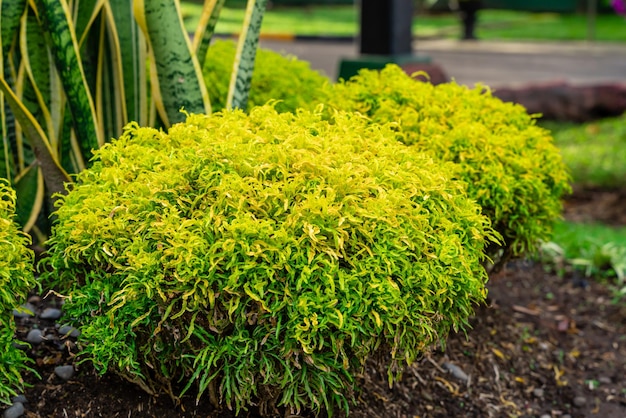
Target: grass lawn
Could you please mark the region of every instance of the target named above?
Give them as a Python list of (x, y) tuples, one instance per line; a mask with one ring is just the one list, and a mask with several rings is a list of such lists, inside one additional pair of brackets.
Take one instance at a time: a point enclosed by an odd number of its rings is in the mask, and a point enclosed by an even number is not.
[[(568, 123), (542, 123), (546, 128), (551, 129), (557, 145), (561, 149), (564, 160), (569, 168), (574, 184), (608, 188), (626, 188), (626, 115), (580, 125)], [(613, 227), (605, 225), (559, 221), (555, 226), (552, 242), (562, 251), (562, 255), (573, 265), (583, 270), (588, 274), (605, 274), (609, 277), (616, 277), (622, 289), (617, 291), (619, 295), (626, 295), (624, 280), (626, 273), (626, 227)]]
[[(588, 23), (586, 15), (572, 14), (538, 13), (492, 10), (480, 11), (477, 33), (482, 40), (587, 40)], [(268, 9), (263, 20), (262, 33), (267, 34), (307, 35), (314, 36), (354, 36), (359, 32), (357, 7), (320, 5), (312, 7), (276, 7)], [(416, 37), (457, 38), (460, 30), (459, 20), (454, 13), (430, 15), (419, 15), (414, 19), (413, 30)], [(612, 14), (598, 15), (595, 27), (595, 39), (599, 41), (626, 42), (626, 21), (623, 17)], [(216, 28), (217, 34), (234, 34), (240, 32), (245, 10), (241, 7), (228, 6), (223, 8)], [(190, 31), (196, 27), (201, 4), (183, 2), (182, 6), (186, 25)]]
[(603, 187), (626, 187), (626, 115), (621, 117), (605, 119), (601, 121), (578, 125), (571, 123), (542, 123), (546, 127), (552, 130), (556, 145), (561, 149), (563, 157), (571, 171), (574, 184)]

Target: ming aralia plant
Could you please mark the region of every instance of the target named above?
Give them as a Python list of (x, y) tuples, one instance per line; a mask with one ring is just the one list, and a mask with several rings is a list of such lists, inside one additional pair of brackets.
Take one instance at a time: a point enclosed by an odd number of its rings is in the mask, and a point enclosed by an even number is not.
[[(206, 0), (192, 43), (183, 26), (179, 0), (0, 0), (0, 16), (2, 54), (0, 58), (0, 132), (2, 136), (0, 151), (0, 176), (8, 179), (17, 192), (17, 220), (24, 229), (40, 241), (44, 240), (48, 228), (45, 214), (51, 195), (66, 192), (63, 183), (72, 181), (71, 176), (89, 166), (94, 151), (110, 139), (121, 135), (123, 126), (134, 120), (141, 125), (168, 128), (172, 124), (183, 120), (182, 108), (190, 112), (211, 113), (210, 102), (201, 72), (208, 46), (225, 0)], [(267, 0), (249, 0), (231, 76), (228, 107), (245, 108), (262, 19)]]
[(315, 112), (280, 113), (268, 105), (253, 108), (248, 115), (240, 110), (218, 112), (212, 116), (192, 115), (166, 132), (130, 124), (120, 138), (97, 150), (93, 166), (79, 174), (75, 187), (58, 201), (57, 219), (49, 242), (46, 272), (40, 279), (65, 295), (64, 311), (80, 330), (81, 359), (91, 362), (100, 373), (115, 372), (154, 394), (208, 396), (216, 408), (246, 409), (253, 405), (267, 416), (282, 408), (286, 416), (306, 409), (330, 414), (338, 408), (347, 412), (354, 399), (356, 379), (368, 358), (376, 356), (387, 361), (390, 384), (429, 347), (444, 341), (449, 329), (466, 329), (474, 304), (484, 300), (487, 275), (482, 265), (485, 245), (497, 237), (476, 202), (468, 197), (463, 183), (450, 178), (453, 166), (396, 142), (393, 124), (373, 124), (355, 112), (336, 112), (330, 122)]

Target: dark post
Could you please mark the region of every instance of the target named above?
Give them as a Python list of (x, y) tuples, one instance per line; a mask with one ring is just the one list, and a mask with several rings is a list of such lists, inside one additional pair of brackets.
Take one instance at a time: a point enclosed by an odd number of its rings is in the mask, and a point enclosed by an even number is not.
[(348, 79), (364, 68), (381, 70), (389, 63), (394, 63), (401, 66), (408, 65), (430, 63), (430, 58), (415, 56), (412, 50), (412, 25), (414, 14), (414, 0), (361, 0), (357, 3), (360, 8), (360, 21), (359, 52), (362, 56), (351, 59), (343, 59), (340, 64), (339, 78)]
[(361, 0), (360, 15), (360, 54), (389, 55), (412, 54), (412, 36), (413, 0)]

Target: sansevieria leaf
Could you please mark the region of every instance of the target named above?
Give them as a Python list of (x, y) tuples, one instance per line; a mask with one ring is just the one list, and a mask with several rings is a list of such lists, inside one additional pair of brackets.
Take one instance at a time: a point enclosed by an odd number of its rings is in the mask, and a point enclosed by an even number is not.
[(267, 4), (267, 0), (248, 0), (242, 33), (239, 38), (227, 100), (227, 108), (235, 108), (246, 109), (248, 97), (260, 33), (263, 17)]
[(80, 148), (82, 160), (87, 161), (92, 157), (92, 150), (99, 148), (105, 142), (97, 126), (95, 108), (85, 77), (79, 53), (78, 44), (73, 27), (67, 0), (37, 0), (39, 16), (49, 38), (50, 45), (72, 114), (75, 130)]
[(184, 109), (191, 113), (210, 113), (210, 103), (198, 61), (193, 51), (181, 17), (179, 2), (175, 0), (135, 0), (134, 5), (135, 18), (144, 32), (150, 46), (152, 98), (155, 102), (161, 118), (167, 127), (174, 123), (184, 121), (185, 115), (179, 110)]
[(0, 0), (0, 21), (1, 23), (0, 28), (2, 40), (1, 44), (3, 56), (6, 56), (10, 50), (15, 38), (17, 36), (20, 19), (24, 12), (26, 5), (26, 0)]
[(4, 95), (16, 118), (26, 135), (31, 141), (37, 159), (43, 171), (46, 185), (51, 193), (65, 193), (64, 182), (72, 182), (68, 175), (53, 157), (53, 153), (49, 145), (48, 139), (40, 125), (28, 110), (24, 106), (19, 99), (13, 92), (3, 78), (0, 78), (0, 90)]
[(222, 8), (226, 0), (205, 0), (205, 1), (202, 13), (200, 17), (198, 26), (194, 35), (193, 46), (201, 68), (203, 68), (209, 46)]
[(144, 36), (133, 16), (133, 0), (110, 0), (105, 5), (107, 28), (110, 35), (110, 52), (117, 63), (116, 69), (121, 72), (120, 76), (122, 80), (119, 91), (123, 100), (125, 118), (123, 122), (135, 121), (144, 127), (147, 123), (147, 97), (145, 64), (147, 55)]
[(16, 206), (16, 219), (18, 223), (26, 231), (30, 231), (35, 223), (43, 205), (45, 193), (44, 178), (41, 169), (37, 163), (35, 162), (25, 170), (14, 181), (13, 186), (16, 192), (17, 197)]
[[(11, 55), (15, 48), (19, 25), (21, 17), (24, 13), (26, 5), (26, 0), (0, 0), (0, 43), (2, 50), (0, 57), (0, 77), (9, 80), (13, 80), (15, 76), (15, 70), (11, 66)], [(6, 105), (3, 97), (0, 94), (0, 136), (2, 140), (0, 148), (0, 177), (4, 177), (11, 180), (13, 170), (12, 168), (13, 160), (11, 142), (15, 142), (15, 124), (14, 117), (10, 109)]]

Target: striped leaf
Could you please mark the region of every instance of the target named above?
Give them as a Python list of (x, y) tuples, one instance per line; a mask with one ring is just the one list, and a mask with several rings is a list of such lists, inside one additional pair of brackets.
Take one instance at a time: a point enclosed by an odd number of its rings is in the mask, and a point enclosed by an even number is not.
[(26, 6), (26, 0), (0, 0), (0, 28), (2, 40), (2, 53), (5, 58), (11, 49), (12, 45), (14, 45), (21, 17), (24, 13)]
[[(26, 0), (0, 0), (0, 44), (2, 48), (2, 52), (0, 56), (0, 77), (9, 80), (9, 84), (13, 86), (13, 82), (15, 75), (15, 70), (11, 64), (11, 56), (15, 49), (17, 42), (17, 37), (21, 16), (25, 13), (26, 7)], [(13, 148), (11, 144), (15, 142), (15, 120), (12, 112), (5, 102), (4, 98), (0, 94), (0, 135), (2, 139), (0, 146), (0, 177), (4, 177), (8, 179), (12, 178), (14, 170)]]
[(72, 115), (74, 126), (80, 147), (81, 155), (76, 157), (87, 161), (91, 158), (93, 149), (97, 149), (104, 143), (102, 135), (97, 126), (95, 108), (86, 80), (71, 19), (68, 5), (66, 0), (36, 0), (40, 19), (46, 32), (49, 36), (49, 41), (58, 72), (61, 79)]
[(267, 4), (267, 0), (248, 0), (242, 33), (239, 39), (231, 77), (227, 101), (227, 108), (233, 108), (246, 109), (248, 97), (254, 65), (263, 17)]
[(196, 113), (210, 113), (210, 105), (200, 66), (193, 50), (182, 21), (178, 0), (135, 0), (134, 5), (135, 18), (142, 29), (149, 44), (151, 69), (150, 73), (152, 88), (152, 99), (155, 103), (160, 116), (166, 126), (183, 121), (185, 116), (180, 110), (184, 108), (187, 112)]
[(24, 231), (30, 231), (34, 225), (41, 211), (44, 202), (45, 190), (43, 174), (39, 166), (34, 162), (14, 180), (13, 187), (15, 190), (17, 198), (16, 203), (16, 219), (19, 225), (21, 225)]
[[(57, 90), (52, 93), (52, 86), (51, 80), (56, 77), (56, 72), (52, 72), (53, 64), (50, 60), (49, 52), (43, 31), (34, 13), (28, 13), (23, 16), (21, 23), (20, 41), (21, 63), (28, 78), (28, 88), (34, 100), (33, 106), (28, 108), (45, 130), (48, 138), (54, 140), (60, 120), (54, 121), (49, 109), (54, 108), (58, 113), (61, 91)], [(52, 151), (56, 152), (55, 147), (51, 144)], [(60, 86), (53, 86), (59, 89)]]
[(3, 78), (0, 78), (0, 90), (4, 95), (16, 118), (24, 132), (31, 142), (34, 152), (44, 174), (44, 179), (47, 187), (50, 193), (65, 193), (64, 183), (72, 180), (58, 163), (54, 157), (47, 138), (43, 130), (31, 113), (27, 110)]
[(133, 16), (133, 0), (111, 0), (105, 4), (108, 33), (111, 45), (110, 52), (117, 63), (116, 68), (122, 80), (119, 87), (119, 93), (122, 97), (125, 118), (123, 124), (136, 120), (141, 126), (147, 125), (147, 108), (148, 102), (146, 85), (147, 85), (145, 64), (147, 55), (145, 39)]
[(73, 17), (75, 36), (78, 41), (79, 48), (82, 47), (93, 25), (105, 4), (106, 4), (106, 0), (77, 0), (73, 2)]
[(226, 0), (205, 0), (202, 13), (200, 17), (198, 26), (194, 35), (193, 47), (199, 62), (200, 67), (203, 68), (209, 46), (210, 45), (221, 10)]

